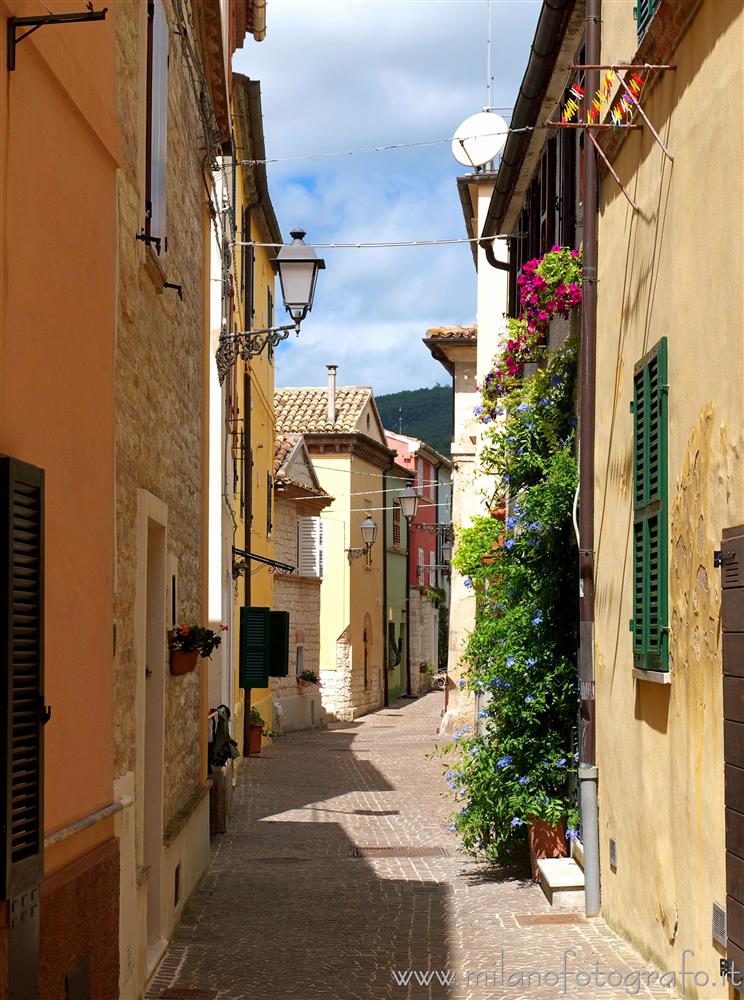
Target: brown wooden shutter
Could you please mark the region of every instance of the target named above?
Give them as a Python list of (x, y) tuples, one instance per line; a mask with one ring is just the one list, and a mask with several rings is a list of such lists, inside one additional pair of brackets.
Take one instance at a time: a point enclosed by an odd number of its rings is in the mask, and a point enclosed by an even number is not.
[(5, 899), (40, 881), (43, 862), (43, 666), (44, 644), (43, 628), (44, 606), (44, 474), (42, 470), (2, 455), (0, 459), (0, 541), (0, 605), (3, 622), (2, 648), (3, 674), (0, 709), (5, 737), (5, 767), (2, 772), (2, 886)]
[(36, 1000), (38, 993), (38, 966), (40, 919), (40, 886), (43, 875), (43, 742), (42, 727), (47, 716), (43, 700), (44, 619), (44, 471), (6, 456), (0, 456), (0, 655), (2, 659), (2, 683), (0, 687), (0, 725), (4, 741), (4, 767), (0, 772), (0, 825), (2, 837), (0, 856), (0, 882), (3, 898), (10, 900), (9, 957), (10, 995), (16, 1000)]
[(722, 595), (723, 695), (726, 831), (727, 955), (738, 973), (744, 972), (744, 525), (723, 532), (721, 573)]

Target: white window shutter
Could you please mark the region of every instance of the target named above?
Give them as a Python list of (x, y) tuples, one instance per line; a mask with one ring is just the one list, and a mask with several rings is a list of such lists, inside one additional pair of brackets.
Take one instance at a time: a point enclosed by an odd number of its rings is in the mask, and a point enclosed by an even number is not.
[(318, 533), (317, 537), (318, 549), (318, 576), (322, 578), (324, 575), (324, 538), (325, 528), (323, 519), (318, 516), (317, 521)]
[(165, 250), (166, 224), (167, 133), (168, 109), (168, 72), (169, 30), (162, 0), (154, 0), (153, 17), (152, 86), (151, 157), (151, 203), (150, 232), (152, 236), (161, 240), (161, 255)]
[(323, 529), (322, 520), (318, 517), (299, 517), (298, 522), (298, 571), (300, 575), (305, 576), (319, 577), (323, 576), (322, 541)]
[(435, 574), (435, 557), (434, 553), (430, 552), (429, 557), (429, 584), (431, 587), (435, 586), (436, 581)]

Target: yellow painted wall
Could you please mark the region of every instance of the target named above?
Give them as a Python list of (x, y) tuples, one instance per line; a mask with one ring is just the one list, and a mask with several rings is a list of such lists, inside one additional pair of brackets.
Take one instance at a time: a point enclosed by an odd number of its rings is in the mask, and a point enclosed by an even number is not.
[[(274, 361), (266, 350), (247, 361), (238, 361), (235, 366), (234, 393), (238, 412), (242, 418), (245, 413), (243, 373), (249, 372), (251, 388), (250, 425), (253, 468), (246, 473), (251, 479), (245, 486), (251, 490), (253, 518), (248, 526), (241, 516), (238, 498), (242, 486), (239, 475), (233, 500), (237, 518), (236, 546), (269, 558), (274, 558), (274, 540), (268, 533), (267, 499), (273, 504), (273, 493), (269, 479), (273, 474), (275, 423), (273, 400), (274, 392)], [(243, 704), (238, 675), (240, 607), (248, 603), (254, 606), (272, 607), (273, 578), (269, 568), (252, 561), (247, 572), (241, 575), (235, 590), (233, 661), (235, 700), (233, 733), (242, 745), (243, 723)], [(268, 304), (268, 290), (275, 297), (274, 273), (267, 248), (256, 247), (253, 272), (253, 329), (263, 329), (269, 325)], [(271, 729), (272, 717), (271, 689), (252, 689), (250, 702), (260, 713), (267, 729)], [(235, 299), (235, 330), (248, 330), (247, 297), (238, 290)], [(239, 171), (236, 186), (236, 216), (240, 219), (240, 207), (244, 201), (243, 177)], [(253, 220), (250, 231), (239, 235), (239, 241), (253, 240), (262, 243), (262, 236)], [(236, 250), (236, 271), (239, 275), (243, 265), (242, 254), (247, 251), (239, 246)], [(248, 601), (246, 582), (250, 574), (250, 592)]]
[(324, 523), (325, 571), (321, 589), (320, 644), (320, 667), (322, 671), (334, 670), (336, 663), (336, 641), (349, 623), (350, 607), (350, 570), (345, 553), (350, 544), (350, 482), (351, 460), (349, 455), (326, 454), (311, 456), (321, 487), (335, 499), (322, 513)]
[[(599, 235), (598, 386), (596, 476), (596, 634), (600, 841), (604, 917), (662, 969), (679, 969), (683, 949), (694, 949), (686, 964), (717, 976), (720, 951), (711, 939), (712, 902), (725, 906), (725, 856), (722, 681), (720, 641), (720, 572), (712, 565), (723, 527), (744, 523), (744, 336), (742, 332), (742, 97), (744, 31), (741, 2), (703, 2), (672, 61), (679, 67), (644, 96), (643, 106), (676, 157), (671, 165), (646, 128), (629, 136), (613, 164), (641, 210), (636, 216), (611, 177), (603, 181)], [(670, 686), (633, 680), (631, 637), (632, 418), (629, 409), (634, 365), (663, 335), (669, 338)], [(632, 0), (604, 5), (603, 62), (631, 55), (626, 21), (632, 26)], [(617, 840), (617, 870), (609, 868), (608, 838)], [(700, 990), (704, 996), (725, 996), (721, 986)]]

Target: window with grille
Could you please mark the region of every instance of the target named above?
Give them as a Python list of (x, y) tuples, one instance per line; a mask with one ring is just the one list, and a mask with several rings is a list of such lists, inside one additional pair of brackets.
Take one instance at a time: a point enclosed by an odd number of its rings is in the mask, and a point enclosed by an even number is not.
[(401, 543), (401, 509), (398, 501), (394, 501), (392, 519), (393, 523), (392, 527), (393, 543), (393, 547), (400, 547)]
[(631, 624), (633, 639), (634, 666), (642, 670), (668, 671), (668, 520), (667, 453), (668, 394), (667, 375), (667, 338), (662, 339), (634, 368), (633, 428), (633, 445), (634, 474), (633, 481), (633, 617)]
[(419, 495), (423, 495), (424, 477), (424, 463), (422, 458), (418, 458), (416, 462), (416, 489)]

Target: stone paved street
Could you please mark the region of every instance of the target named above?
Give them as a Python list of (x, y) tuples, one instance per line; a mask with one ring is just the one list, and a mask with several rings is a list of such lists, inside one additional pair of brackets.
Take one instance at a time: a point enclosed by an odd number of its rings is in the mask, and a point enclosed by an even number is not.
[[(630, 974), (648, 969), (642, 959), (598, 920), (587, 922), (578, 914), (551, 914), (542, 892), (519, 872), (493, 873), (458, 852), (458, 840), (447, 828), (452, 801), (443, 796), (442, 762), (425, 758), (435, 743), (443, 695), (435, 692), (416, 702), (404, 702), (354, 723), (283, 737), (242, 768), (230, 833), (214, 840), (211, 867), (189, 908), (151, 986), (147, 997), (186, 1000), (331, 1000), (431, 998), (490, 1000), (494, 998), (667, 996), (667, 991), (632, 982), (614, 987), (586, 983), (598, 961), (602, 973)], [(395, 982), (412, 970), (456, 975), (452, 985)], [(565, 993), (562, 974), (566, 949), (573, 949)]]

